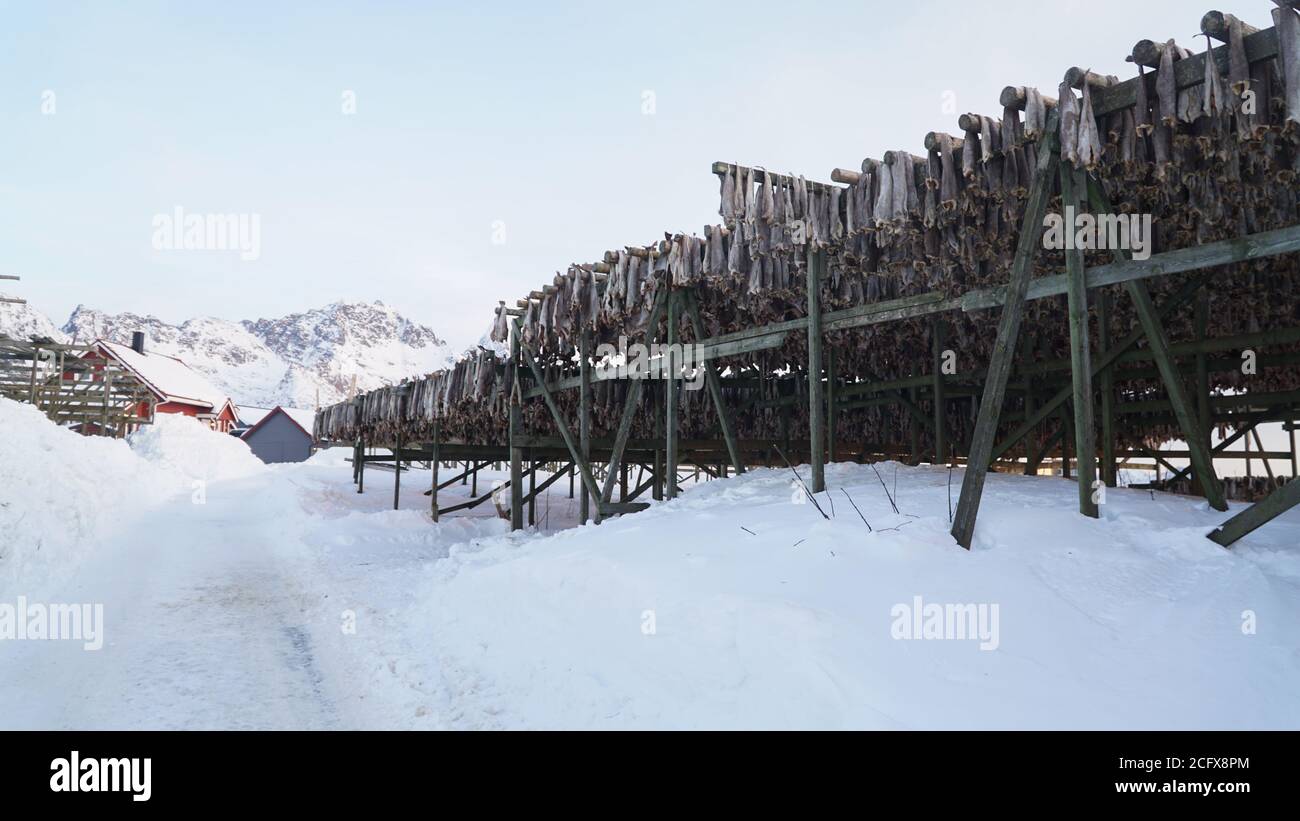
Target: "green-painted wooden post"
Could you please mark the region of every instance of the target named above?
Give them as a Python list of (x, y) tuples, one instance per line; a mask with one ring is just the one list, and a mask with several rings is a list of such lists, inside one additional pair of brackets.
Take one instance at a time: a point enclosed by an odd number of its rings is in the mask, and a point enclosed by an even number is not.
[[(1197, 408), (1201, 427), (1201, 434), (1207, 447), (1211, 447), (1212, 416), (1210, 402), (1210, 381), (1207, 356), (1205, 352), (1198, 352), (1195, 359)], [(1209, 313), (1208, 295), (1203, 289), (1198, 295), (1195, 305), (1194, 320), (1196, 339), (1199, 344), (1205, 342), (1208, 329)], [(1194, 475), (1193, 480), (1202, 496), (1206, 494), (1201, 486), (1200, 477)]]
[(826, 392), (826, 419), (827, 461), (833, 464), (836, 460), (836, 428), (838, 420), (837, 400), (837, 367), (836, 356), (834, 347), (826, 347), (826, 367), (827, 371)]
[(432, 447), (430, 464), (431, 470), (431, 518), (434, 523), (439, 522), (439, 506), (438, 502), (439, 474), (439, 420), (435, 417), (432, 428)]
[(822, 315), (820, 301), (821, 283), (826, 263), (825, 251), (816, 250), (810, 242), (808, 247), (806, 273), (808, 330), (808, 397), (809, 445), (812, 493), (819, 493), (825, 490), (824, 452), (825, 442), (824, 434), (822, 368)]
[(523, 433), (521, 401), (522, 383), (521, 335), (519, 325), (514, 323), (511, 329), (510, 339), (513, 382), (509, 406), (511, 529), (517, 531), (523, 529), (523, 505), (522, 468), (523, 448), (521, 444)]
[[(1094, 518), (1099, 518), (1098, 508), (1093, 498), (1096, 475), (1096, 450), (1091, 375), (1092, 371), (1088, 319), (1086, 272), (1083, 249), (1066, 249), (1066, 265), (1069, 288), (1067, 295), (1071, 348), (1071, 369), (1073, 393), (1075, 448), (1077, 463), (1078, 498), (1080, 514)], [(1086, 202), (1086, 173), (1062, 164), (1060, 171), (1063, 205), (1072, 205), (1081, 212)], [(1072, 231), (1074, 226), (1067, 224), (1064, 230)]]
[[(583, 459), (590, 463), (591, 411), (591, 371), (590, 366), (591, 344), (591, 333), (589, 329), (583, 329), (579, 342), (580, 374), (581, 378), (579, 410), (579, 430), (580, 448)], [(585, 523), (589, 520), (591, 496), (584, 489), (580, 497), (580, 522)]]
[[(1115, 440), (1116, 432), (1114, 426), (1115, 410), (1114, 405), (1115, 395), (1113, 366), (1107, 366), (1100, 370), (1103, 450), (1101, 472), (1104, 483), (1109, 487), (1117, 487), (1117, 468), (1115, 452)], [(1112, 314), (1112, 297), (1109, 291), (1103, 290), (1098, 301), (1099, 349), (1104, 352), (1109, 351), (1111, 347), (1110, 323)]]
[(948, 452), (946, 422), (946, 404), (944, 376), (942, 371), (946, 338), (946, 323), (941, 319), (937, 319), (933, 326), (933, 368), (932, 398), (934, 421), (934, 440), (935, 446), (934, 465), (944, 465), (948, 459)]
[(364, 479), (365, 457), (365, 439), (362, 435), (359, 446), (361, 462), (358, 472), (357, 493), (360, 494), (364, 492)]
[(674, 350), (678, 343), (678, 331), (680, 295), (673, 291), (668, 298), (668, 323), (666, 337), (667, 346), (664, 359), (666, 363), (666, 375), (665, 386), (666, 402), (665, 413), (667, 498), (672, 501), (678, 494), (678, 485), (677, 481), (679, 430), (678, 409), (679, 370), (681, 364), (674, 355)]
[(529, 472), (528, 476), (527, 519), (529, 527), (535, 526), (536, 522), (536, 484), (535, 477), (540, 463), (533, 458), (533, 452), (531, 448), (528, 451)]

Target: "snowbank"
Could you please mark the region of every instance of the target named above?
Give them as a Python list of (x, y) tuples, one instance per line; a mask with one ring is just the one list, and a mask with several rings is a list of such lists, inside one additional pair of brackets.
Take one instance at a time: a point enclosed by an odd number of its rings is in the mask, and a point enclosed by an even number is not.
[(191, 481), (197, 480), (212, 481), (247, 477), (266, 470), (267, 466), (251, 452), (246, 443), (234, 436), (215, 432), (196, 419), (174, 414), (162, 414), (157, 416), (153, 424), (145, 426), (130, 436), (130, 447), (142, 457), (163, 469)]
[(125, 441), (98, 437), (85, 437), (54, 424), (34, 407), (0, 397), (0, 525), (0, 591), (8, 593), (21, 583), (22, 593), (75, 566), (103, 535), (130, 519), (139, 509), (182, 489), (177, 478), (166, 475), (131, 450)]
[[(973, 552), (959, 549), (949, 534), (947, 469), (878, 465), (901, 512), (896, 514), (871, 466), (836, 465), (827, 470), (830, 494), (818, 494), (828, 521), (792, 487), (789, 471), (757, 470), (738, 478), (701, 484), (678, 500), (641, 513), (543, 538), (518, 535), (481, 539), (387, 578), (418, 590), (377, 632), (404, 636), (384, 651), (391, 675), (414, 690), (400, 720), (418, 725), (419, 703), (433, 726), (571, 728), (1097, 728), (1300, 728), (1300, 634), (1300, 512), (1296, 510), (1227, 551), (1204, 538), (1226, 516), (1194, 498), (1111, 489), (1100, 521), (1077, 515), (1075, 483), (1057, 478), (990, 475)], [(904, 636), (931, 604), (997, 612), (989, 636), (929, 640)], [(391, 545), (364, 558), (380, 566), (399, 563)], [(954, 498), (962, 480), (960, 469), (951, 476)], [(851, 495), (872, 529), (853, 511)]]
[(313, 466), (336, 467), (345, 467), (349, 465), (352, 457), (352, 448), (345, 446), (337, 446), (322, 449), (313, 454), (305, 461)]
[(193, 493), (195, 479), (216, 480), (248, 476), (267, 469), (239, 439), (212, 431), (195, 420), (166, 414), (125, 440), (83, 436), (54, 424), (34, 407), (0, 397), (0, 551), (0, 593), (28, 592), (69, 574), (118, 529), (147, 510), (176, 495)]

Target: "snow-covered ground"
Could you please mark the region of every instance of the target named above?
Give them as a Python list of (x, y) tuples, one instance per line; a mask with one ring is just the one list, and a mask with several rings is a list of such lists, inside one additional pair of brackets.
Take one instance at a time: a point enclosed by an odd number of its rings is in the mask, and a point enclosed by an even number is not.
[[(948, 535), (949, 482), (955, 498), (962, 472), (928, 467), (833, 465), (819, 513), (782, 469), (692, 486), (681, 499), (602, 524), (558, 529), (575, 520), (566, 479), (537, 508), (550, 530), (512, 534), (488, 504), (433, 525), (428, 516), (428, 472), (403, 474), (401, 510), (393, 511), (391, 471), (368, 470), (365, 494), (356, 494), (342, 451), (326, 451), (304, 464), (263, 466), (236, 440), (172, 419), (127, 442), (82, 438), (54, 427), (29, 407), (0, 402), (0, 606), (18, 600), (104, 604), (104, 647), (93, 651), (74, 641), (0, 640), (0, 728), (531, 728), (535, 727), (1300, 728), (1300, 511), (1293, 511), (1225, 551), (1203, 536), (1226, 517), (1194, 498), (1111, 490), (1098, 522), (1074, 514), (1075, 484), (1055, 478), (990, 475), (973, 551), (959, 550)], [(919, 596), (918, 622), (929, 605), (972, 605), (987, 617), (984, 638), (906, 639)], [(468, 496), (459, 483), (440, 492), (443, 505)]]

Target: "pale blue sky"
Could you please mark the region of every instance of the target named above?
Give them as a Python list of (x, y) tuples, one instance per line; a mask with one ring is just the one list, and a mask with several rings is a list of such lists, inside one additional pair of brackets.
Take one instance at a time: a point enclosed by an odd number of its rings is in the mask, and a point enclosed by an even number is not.
[[(24, 276), (8, 285), (60, 323), (77, 303), (180, 320), (199, 314), (235, 319), (275, 316), (340, 299), (383, 300), (464, 347), (487, 328), (496, 299), (516, 300), (574, 261), (593, 261), (609, 248), (649, 242), (663, 231), (696, 230), (716, 220), (717, 182), (708, 169), (713, 160), (740, 161), (818, 178), (895, 147), (921, 152), (921, 137), (932, 128), (953, 131), (960, 112), (998, 114), (997, 93), (1012, 82), (1053, 90), (1071, 64), (1128, 77), (1135, 73), (1123, 59), (1138, 38), (1173, 38), (1200, 51), (1199, 16), (1210, 7), (1177, 0), (1058, 2), (1011, 0), (996, 5), (917, 0), (903, 3), (242, 3), (0, 3), (0, 272)], [(191, 213), (255, 213), (261, 215), (261, 257), (248, 263), (232, 252), (154, 250), (151, 220), (179, 205)], [(1238, 0), (1228, 9), (1255, 25), (1270, 25), (1269, 0)], [(356, 92), (357, 114), (340, 113), (344, 89)], [(493, 221), (505, 223), (506, 243), (492, 244)], [(42, 114), (42, 94), (53, 90), (56, 112)], [(655, 114), (641, 113), (646, 90), (655, 93)]]

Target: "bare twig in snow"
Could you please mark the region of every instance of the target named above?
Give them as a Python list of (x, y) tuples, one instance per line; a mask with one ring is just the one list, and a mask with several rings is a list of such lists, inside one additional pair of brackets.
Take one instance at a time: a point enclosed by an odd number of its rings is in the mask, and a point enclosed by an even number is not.
[(841, 488), (841, 490), (849, 500), (851, 504), (869, 530), (869, 532), (873, 532), (873, 529), (852, 498), (845, 489)]
[(874, 463), (870, 463), (874, 473), (876, 474), (889, 501), (893, 510), (896, 514), (900, 512), (895, 502), (893, 497), (890, 493), (888, 486), (884, 483), (883, 478), (880, 474)]
[(794, 466), (790, 462), (781, 449), (773, 443), (773, 446), (794, 474), (804, 490), (807, 497), (812, 502), (824, 519), (829, 520), (830, 518), (821, 507)]

